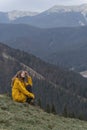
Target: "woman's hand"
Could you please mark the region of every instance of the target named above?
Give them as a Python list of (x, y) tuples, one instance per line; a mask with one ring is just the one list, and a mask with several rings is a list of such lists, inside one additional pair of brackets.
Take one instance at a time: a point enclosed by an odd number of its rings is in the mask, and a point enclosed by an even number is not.
[(25, 71), (25, 74), (28, 78), (29, 75), (27, 71)]

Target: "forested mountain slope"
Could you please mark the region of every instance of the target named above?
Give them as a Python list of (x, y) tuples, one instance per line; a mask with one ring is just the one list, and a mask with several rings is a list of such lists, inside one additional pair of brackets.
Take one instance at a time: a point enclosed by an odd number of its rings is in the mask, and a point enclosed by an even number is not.
[(67, 116), (72, 116), (83, 119), (87, 119), (87, 110), (86, 112), (87, 106), (87, 80), (77, 73), (63, 69), (59, 67), (46, 63), (38, 58), (30, 54), (26, 53), (23, 51), (13, 49), (3, 44), (0, 44), (0, 93), (10, 93), (11, 95), (11, 79), (18, 70), (23, 69), (27, 70), (29, 72), (33, 79), (33, 85), (34, 83), (33, 90), (36, 96), (36, 101), (43, 109), (48, 110), (50, 111), (48, 112), (54, 112), (59, 114), (63, 114), (66, 109), (67, 113)]

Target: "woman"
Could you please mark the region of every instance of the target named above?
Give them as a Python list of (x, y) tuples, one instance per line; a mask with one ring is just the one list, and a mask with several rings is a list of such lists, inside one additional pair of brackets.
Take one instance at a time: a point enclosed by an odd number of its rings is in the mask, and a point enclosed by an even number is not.
[(26, 102), (30, 103), (32, 100), (33, 99), (35, 98), (34, 94), (32, 92), (32, 80), (30, 76), (29, 76), (27, 71), (22, 71), (24, 70), (17, 72), (17, 74), (13, 77), (12, 82), (12, 97), (14, 101), (21, 102)]

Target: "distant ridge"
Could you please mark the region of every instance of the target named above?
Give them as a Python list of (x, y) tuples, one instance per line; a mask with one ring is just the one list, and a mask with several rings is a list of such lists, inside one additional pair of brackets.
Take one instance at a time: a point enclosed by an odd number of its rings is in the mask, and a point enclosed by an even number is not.
[(87, 26), (75, 27), (63, 27), (47, 29), (43, 29), (35, 27), (29, 25), (21, 24), (0, 24), (0, 41), (1, 41), (8, 45), (17, 49), (23, 50), (29, 53), (29, 52), (39, 57), (44, 60), (53, 64), (67, 68), (71, 70), (80, 71), (82, 71), (87, 70), (87, 48)]
[(71, 6), (67, 5), (69, 6), (64, 5), (66, 6), (60, 5), (56, 5), (46, 11), (53, 12), (60, 12), (58, 11), (63, 12), (72, 12), (70, 11), (79, 12), (87, 12), (87, 4), (84, 4), (80, 5), (75, 5)]
[(83, 5), (75, 6), (66, 6), (56, 5), (47, 10), (44, 11), (40, 13), (28, 11), (15, 11), (17, 10), (10, 12), (0, 12), (0, 23), (16, 23), (14, 24), (19, 23), (28, 24), (38, 27), (42, 28), (46, 28), (63, 27), (72, 27), (83, 26), (87, 25), (87, 4), (81, 4)]

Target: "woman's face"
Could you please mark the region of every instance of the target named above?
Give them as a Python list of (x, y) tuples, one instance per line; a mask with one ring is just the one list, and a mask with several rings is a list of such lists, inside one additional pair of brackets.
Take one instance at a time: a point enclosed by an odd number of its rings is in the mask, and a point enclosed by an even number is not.
[(25, 78), (26, 74), (25, 76), (25, 71), (22, 71), (21, 73), (21, 77), (24, 78)]

